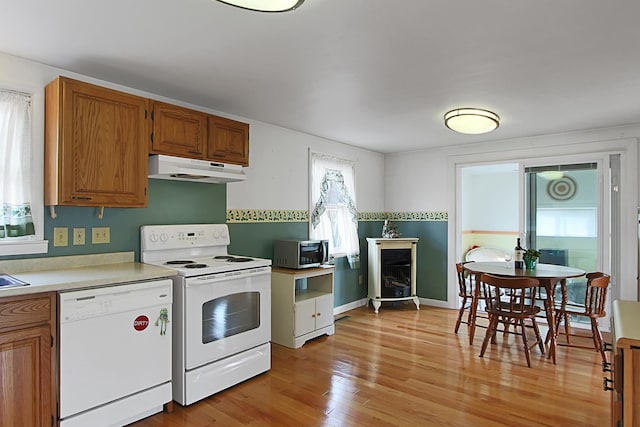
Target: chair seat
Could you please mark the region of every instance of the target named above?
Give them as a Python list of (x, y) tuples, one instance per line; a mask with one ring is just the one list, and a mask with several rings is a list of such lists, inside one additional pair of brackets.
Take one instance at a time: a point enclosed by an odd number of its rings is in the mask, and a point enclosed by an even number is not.
[(584, 316), (598, 318), (603, 317), (607, 314), (603, 312), (602, 314), (598, 313), (590, 314), (586, 308), (584, 304), (580, 304), (572, 303), (566, 302), (568, 303), (563, 303), (555, 306), (555, 310), (561, 312), (572, 315), (580, 316)]
[[(542, 354), (544, 354), (544, 344), (536, 320), (536, 315), (542, 310), (536, 303), (536, 298), (539, 281), (533, 278), (522, 277), (514, 278), (501, 277), (488, 274), (483, 274), (480, 279), (482, 288), (486, 297), (486, 310), (489, 314), (490, 323), (485, 336), (479, 357), (483, 357), (489, 343), (494, 342), (499, 323), (504, 324), (504, 333), (514, 333), (521, 336), (522, 346), (526, 356), (527, 366), (531, 368), (530, 352), (531, 348), (538, 346)], [(535, 334), (535, 339), (534, 343), (529, 343), (525, 328), (532, 328)], [(525, 324), (526, 319), (531, 325)], [(513, 331), (508, 330), (512, 325)]]
[[(587, 280), (587, 286), (584, 304), (565, 302), (554, 305), (557, 312), (555, 328), (557, 335), (564, 335), (566, 340), (566, 346), (588, 348), (588, 347), (571, 344), (569, 337), (572, 336), (579, 337), (571, 332), (570, 316), (580, 316), (589, 318), (591, 326), (591, 337), (593, 340), (593, 348), (601, 354), (603, 363), (608, 363), (604, 348), (602, 337), (598, 325), (598, 319), (605, 316), (605, 303), (607, 290), (610, 282), (610, 276), (600, 272), (595, 272), (586, 274)], [(560, 325), (562, 320), (564, 320), (564, 330), (560, 331)]]

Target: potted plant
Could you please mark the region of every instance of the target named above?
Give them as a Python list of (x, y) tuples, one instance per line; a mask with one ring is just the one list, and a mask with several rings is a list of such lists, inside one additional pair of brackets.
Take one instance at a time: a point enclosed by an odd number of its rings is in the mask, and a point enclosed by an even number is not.
[(530, 248), (525, 251), (523, 258), (526, 269), (534, 269), (537, 261), (540, 256), (540, 252), (538, 250), (531, 248)]

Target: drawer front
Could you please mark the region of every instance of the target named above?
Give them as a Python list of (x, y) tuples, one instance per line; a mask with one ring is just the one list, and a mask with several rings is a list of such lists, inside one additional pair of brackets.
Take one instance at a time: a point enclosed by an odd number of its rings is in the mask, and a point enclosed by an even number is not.
[(4, 298), (0, 299), (0, 329), (9, 329), (32, 324), (47, 323), (52, 322), (52, 308), (54, 300), (50, 294), (35, 295)]

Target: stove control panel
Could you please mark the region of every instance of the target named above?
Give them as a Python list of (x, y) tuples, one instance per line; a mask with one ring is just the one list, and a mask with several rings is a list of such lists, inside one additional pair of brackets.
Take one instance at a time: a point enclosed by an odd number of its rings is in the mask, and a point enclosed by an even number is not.
[(228, 228), (226, 224), (186, 224), (182, 225), (161, 225), (145, 226), (141, 227), (141, 247), (142, 251), (147, 251), (171, 249), (176, 249), (211, 246), (227, 246), (230, 242)]

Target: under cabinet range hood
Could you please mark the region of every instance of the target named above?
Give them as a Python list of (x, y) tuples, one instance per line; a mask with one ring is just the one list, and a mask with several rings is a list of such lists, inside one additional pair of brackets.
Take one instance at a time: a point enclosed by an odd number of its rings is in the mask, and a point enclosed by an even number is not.
[(220, 163), (204, 160), (184, 158), (164, 155), (149, 155), (149, 178), (156, 179), (178, 180), (205, 183), (222, 183), (242, 181), (247, 178), (242, 166), (238, 165)]

